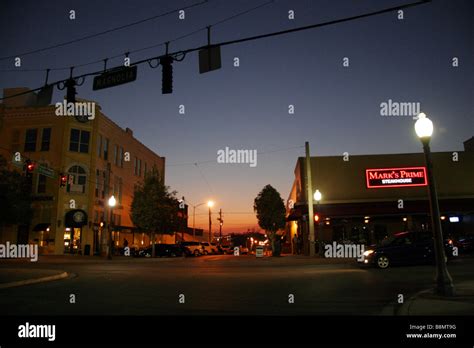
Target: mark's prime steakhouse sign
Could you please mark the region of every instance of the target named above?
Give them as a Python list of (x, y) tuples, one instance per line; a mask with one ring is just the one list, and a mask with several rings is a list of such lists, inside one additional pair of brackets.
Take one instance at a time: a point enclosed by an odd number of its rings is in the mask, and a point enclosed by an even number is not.
[(427, 186), (426, 167), (408, 167), (406, 168), (394, 168), (372, 169), (366, 169), (366, 176), (367, 188), (377, 188), (396, 187), (419, 186)]

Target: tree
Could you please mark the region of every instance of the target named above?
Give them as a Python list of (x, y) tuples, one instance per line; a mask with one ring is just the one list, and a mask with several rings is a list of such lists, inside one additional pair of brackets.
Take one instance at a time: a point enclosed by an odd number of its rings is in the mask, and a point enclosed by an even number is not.
[(147, 173), (143, 181), (135, 185), (130, 217), (134, 225), (150, 234), (152, 242), (152, 257), (155, 257), (155, 234), (174, 234), (179, 223), (179, 218), (178, 214), (179, 208), (179, 203), (176, 197), (176, 191), (169, 192), (169, 187), (164, 185), (164, 181), (155, 167), (153, 170)]
[(266, 185), (254, 200), (254, 210), (257, 214), (258, 223), (261, 228), (265, 230), (268, 237), (271, 243), (272, 251), (272, 256), (280, 256), (280, 239), (276, 232), (285, 227), (286, 220), (285, 217), (285, 206), (283, 200), (280, 195), (279, 192), (270, 185)]
[(10, 171), (7, 166), (7, 162), (3, 156), (0, 156), (0, 226), (7, 225), (28, 225), (31, 221), (32, 216), (31, 199), (31, 188), (27, 179), (19, 173), (15, 171)]

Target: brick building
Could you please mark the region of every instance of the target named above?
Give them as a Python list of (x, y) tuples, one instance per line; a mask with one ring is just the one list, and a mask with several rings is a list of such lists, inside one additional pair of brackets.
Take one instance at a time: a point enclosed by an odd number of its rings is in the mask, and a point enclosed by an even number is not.
[[(7, 241), (19, 243), (37, 243), (43, 253), (61, 254), (66, 253), (103, 254), (106, 243), (105, 226), (112, 215), (113, 236), (115, 245), (121, 245), (126, 237), (130, 245), (145, 245), (149, 243), (148, 237), (134, 227), (129, 215), (133, 194), (134, 185), (144, 178), (145, 173), (155, 167), (164, 179), (165, 173), (165, 158), (156, 154), (133, 136), (133, 132), (130, 128), (123, 129), (102, 113), (100, 106), (94, 103), (95, 118), (90, 120), (80, 119), (73, 116), (57, 116), (55, 105), (39, 106), (35, 105), (35, 93), (4, 100), (0, 107), (0, 152), (9, 162), (12, 168), (22, 170), (25, 160), (31, 160), (36, 165), (32, 180), (34, 218), (30, 226), (5, 226), (0, 232), (0, 241)], [(118, 202), (111, 213), (107, 203), (108, 199), (112, 194)], [(4, 96), (14, 95), (27, 89), (4, 89)], [(60, 187), (60, 174), (68, 175), (65, 187)], [(14, 155), (19, 153), (22, 159), (18, 162)]]

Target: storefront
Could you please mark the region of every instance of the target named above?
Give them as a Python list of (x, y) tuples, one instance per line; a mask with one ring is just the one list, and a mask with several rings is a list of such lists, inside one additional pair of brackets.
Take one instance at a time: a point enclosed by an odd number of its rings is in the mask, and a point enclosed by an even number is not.
[(65, 218), (65, 227), (63, 241), (64, 239), (64, 253), (69, 254), (73, 254), (82, 253), (83, 228), (87, 225), (88, 217), (87, 219), (87, 214), (84, 210), (76, 209), (70, 211), (66, 213)]
[[(313, 204), (316, 240), (319, 242), (348, 241), (366, 244), (376, 243), (385, 237), (397, 232), (409, 230), (417, 231), (430, 230), (430, 221), (426, 171), (423, 154), (412, 154), (360, 155), (346, 157), (341, 156), (311, 157), (312, 186), (323, 194), (321, 201)], [(446, 237), (450, 236), (454, 238), (474, 232), (474, 152), (469, 151), (465, 151), (433, 153), (434, 174), (436, 180), (443, 232)], [(295, 178), (287, 206), (287, 241), (295, 253), (298, 249), (297, 241), (301, 240), (301, 253), (309, 254), (308, 206), (306, 197), (305, 158), (299, 158), (295, 170)]]

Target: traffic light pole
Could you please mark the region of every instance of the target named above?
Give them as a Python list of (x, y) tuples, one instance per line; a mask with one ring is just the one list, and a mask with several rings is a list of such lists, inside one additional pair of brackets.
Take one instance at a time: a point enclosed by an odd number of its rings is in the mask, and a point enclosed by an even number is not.
[(305, 148), (306, 158), (305, 162), (306, 172), (307, 201), (308, 209), (308, 215), (309, 237), (309, 255), (313, 257), (315, 256), (315, 236), (314, 223), (313, 200), (312, 178), (311, 173), (311, 166), (309, 146), (309, 142), (305, 142)]

